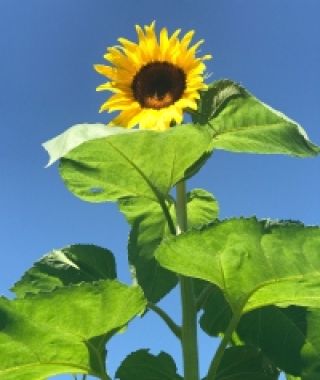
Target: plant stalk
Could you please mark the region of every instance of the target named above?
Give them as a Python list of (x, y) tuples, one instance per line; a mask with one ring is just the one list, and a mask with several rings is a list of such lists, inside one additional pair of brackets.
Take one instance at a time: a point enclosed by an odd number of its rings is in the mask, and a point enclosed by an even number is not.
[(226, 330), (218, 348), (212, 361), (209, 368), (207, 377), (205, 378), (208, 380), (215, 380), (216, 378), (217, 372), (223, 356), (225, 350), (232, 339), (232, 336), (236, 328), (241, 316), (241, 313), (237, 313), (235, 312), (233, 317), (230, 322)]
[[(182, 310), (182, 316), (181, 339), (183, 355), (184, 376), (184, 380), (199, 380), (198, 348), (197, 335), (197, 312), (196, 303), (193, 286), (193, 279), (181, 276), (179, 277), (180, 283)], [(176, 185), (176, 205), (177, 227), (177, 234), (181, 234), (187, 230), (187, 209), (186, 188), (183, 180)]]
[(161, 317), (161, 318), (166, 324), (178, 339), (181, 339), (181, 327), (177, 325), (165, 311), (156, 305), (152, 304), (154, 303), (149, 302), (148, 304), (148, 308), (154, 311), (157, 315)]

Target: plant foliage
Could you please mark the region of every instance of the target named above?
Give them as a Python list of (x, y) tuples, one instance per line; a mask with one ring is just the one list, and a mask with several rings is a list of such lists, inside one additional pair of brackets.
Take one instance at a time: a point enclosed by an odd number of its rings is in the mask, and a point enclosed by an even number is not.
[[(164, 132), (132, 130), (95, 124), (78, 124), (43, 145), (50, 155), (49, 165), (59, 160), (60, 175), (69, 191), (86, 202), (116, 202), (131, 227), (128, 243), (128, 255), (133, 277), (131, 286), (117, 281), (115, 257), (108, 249), (92, 245), (73, 245), (54, 250), (43, 257), (24, 273), (12, 288), (16, 295), (14, 299), (0, 298), (0, 380), (41, 380), (60, 373), (89, 374), (104, 380), (110, 379), (106, 364), (106, 345), (134, 318), (149, 310), (157, 313), (181, 342), (185, 366), (183, 375), (179, 374), (173, 358), (165, 352), (154, 355), (144, 347), (124, 358), (115, 375), (119, 380), (180, 380), (199, 380), (197, 369), (196, 322), (210, 336), (219, 337), (220, 343), (206, 375), (206, 380), (276, 380), (282, 370), (288, 379), (319, 380), (320, 373), (320, 227), (289, 221), (260, 220), (253, 218), (218, 219), (219, 206), (213, 195), (202, 189), (195, 189), (186, 194), (183, 190), (183, 183), (198, 172), (217, 148), (233, 152), (280, 154), (302, 157), (315, 157), (320, 151), (308, 138), (303, 128), (289, 118), (260, 101), (240, 85), (229, 80), (221, 80), (213, 83), (201, 93), (197, 111), (192, 113), (192, 124), (176, 126)], [(178, 284), (181, 284), (183, 321), (180, 327), (157, 303)], [(178, 195), (174, 198), (172, 190), (176, 186)]]

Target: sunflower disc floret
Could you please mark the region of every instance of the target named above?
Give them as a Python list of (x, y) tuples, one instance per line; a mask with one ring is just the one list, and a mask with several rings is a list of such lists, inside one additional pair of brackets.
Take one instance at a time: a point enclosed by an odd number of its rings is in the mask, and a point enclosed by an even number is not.
[(143, 28), (136, 26), (139, 41), (135, 43), (124, 38), (117, 39), (121, 45), (108, 48), (104, 58), (110, 62), (110, 66), (102, 65), (95, 65), (95, 70), (99, 73), (108, 78), (107, 82), (97, 87), (97, 91), (107, 90), (115, 93), (100, 107), (100, 112), (105, 111), (111, 112), (116, 111), (121, 111), (109, 124), (129, 128), (138, 126), (143, 129), (150, 129), (162, 131), (168, 129), (172, 123), (181, 124), (183, 117), (183, 111), (188, 108), (193, 110), (197, 109), (197, 99), (199, 99), (199, 91), (207, 87), (204, 82), (205, 60), (212, 57), (208, 55), (196, 58), (197, 48), (203, 43), (203, 39), (189, 47), (194, 34), (193, 30), (186, 33), (183, 37), (179, 39), (180, 30), (176, 30), (170, 37), (166, 28), (162, 29), (158, 40), (155, 31), (155, 22)]

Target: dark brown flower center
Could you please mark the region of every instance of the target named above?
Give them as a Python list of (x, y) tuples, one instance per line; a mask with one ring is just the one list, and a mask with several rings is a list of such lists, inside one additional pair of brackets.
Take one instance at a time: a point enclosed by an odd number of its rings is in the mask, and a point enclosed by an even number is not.
[(164, 107), (168, 107), (176, 101), (181, 98), (186, 86), (186, 76), (183, 70), (173, 64), (166, 62), (156, 61), (143, 66), (135, 76), (131, 85), (134, 97), (143, 108), (147, 108), (160, 109)]

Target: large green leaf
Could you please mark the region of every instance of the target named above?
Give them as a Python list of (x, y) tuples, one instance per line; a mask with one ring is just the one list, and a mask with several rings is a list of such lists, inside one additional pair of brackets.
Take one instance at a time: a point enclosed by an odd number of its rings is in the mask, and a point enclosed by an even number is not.
[[(125, 215), (128, 221), (132, 226), (129, 238), (128, 250), (130, 263), (134, 268), (134, 274), (139, 284), (143, 289), (148, 300), (152, 302), (157, 302), (175, 286), (177, 282), (176, 275), (160, 266), (153, 256), (155, 250), (161, 242), (163, 238), (172, 234), (168, 226), (168, 221), (161, 207), (158, 203), (147, 198), (128, 198), (124, 199), (119, 202), (120, 209)], [(215, 219), (218, 215), (218, 204), (214, 197), (206, 191), (201, 189), (193, 189), (187, 196), (187, 207), (190, 227), (199, 226)], [(174, 201), (170, 196), (165, 204), (174, 226), (176, 220)]]
[[(154, 259), (153, 254), (155, 250), (165, 236), (170, 233), (167, 224), (167, 220), (159, 203), (145, 198), (128, 198), (119, 202), (120, 208), (125, 215), (128, 221), (132, 226), (129, 237), (128, 247), (129, 261), (132, 268), (132, 274), (144, 291), (146, 298), (150, 301), (156, 303), (177, 284), (177, 276), (173, 273), (161, 267), (158, 262)], [(174, 208), (173, 202), (170, 198), (165, 204), (169, 211), (169, 216)]]
[(49, 155), (49, 161), (47, 165), (48, 167), (58, 160), (80, 145), (91, 140), (107, 137), (114, 135), (123, 134), (129, 134), (138, 130), (133, 129), (129, 129), (118, 127), (113, 127), (111, 128), (104, 124), (97, 123), (93, 124), (83, 123), (85, 124), (77, 124), (71, 127), (64, 132), (44, 143), (42, 145)]
[(272, 363), (260, 352), (252, 347), (241, 346), (239, 347), (233, 347), (229, 348), (225, 351), (216, 376), (216, 380), (274, 380), (278, 379), (279, 373)]
[(259, 221), (255, 218), (245, 219), (240, 218), (217, 222), (202, 229), (188, 232), (182, 235), (165, 240), (159, 247), (156, 253), (156, 257), (162, 266), (180, 274), (206, 280), (220, 287), (224, 294), (234, 313), (240, 314), (260, 307), (275, 304), (279, 306), (296, 305), (310, 307), (320, 307), (320, 254), (320, 227), (306, 227), (299, 223)]
[(253, 344), (261, 349), (278, 367), (287, 372), (297, 375), (301, 374), (302, 369), (302, 365), (300, 357), (300, 352), (305, 342), (307, 327), (306, 312), (304, 308), (292, 306), (288, 308), (280, 308), (273, 306), (267, 307), (255, 310), (243, 316), (239, 324), (237, 331), (241, 339), (249, 344)]
[(210, 285), (212, 286), (207, 290), (207, 295), (201, 306), (203, 313), (200, 319), (200, 325), (203, 331), (205, 331), (208, 335), (213, 336), (217, 336), (225, 331), (232, 318), (232, 311), (229, 304), (226, 301), (223, 293), (220, 288), (214, 285)]
[(44, 256), (29, 269), (23, 276), (12, 288), (18, 297), (23, 297), (27, 293), (36, 293), (40, 291), (50, 291), (54, 288), (82, 282), (91, 282), (104, 279), (114, 279), (116, 276), (116, 272), (114, 256), (109, 250), (93, 245), (82, 245), (78, 244), (55, 250)]
[(320, 378), (320, 309), (307, 310), (301, 307), (278, 308), (274, 306), (270, 306), (255, 310), (243, 316), (238, 327), (238, 333), (241, 339), (247, 343), (252, 344), (258, 347), (282, 370), (295, 376), (303, 376), (303, 380), (314, 380)]
[(144, 348), (129, 355), (121, 364), (116, 373), (116, 378), (122, 380), (161, 380), (181, 380), (182, 378), (177, 373), (177, 369), (174, 360), (168, 354), (161, 352), (156, 356), (152, 355)]
[(54, 291), (41, 293), (21, 299), (10, 301), (4, 298), (0, 298), (0, 380), (37, 380), (61, 373), (88, 373), (106, 380), (105, 369), (105, 364), (101, 359), (101, 350), (97, 350), (97, 344), (93, 345), (95, 337), (104, 335), (107, 337), (127, 323), (135, 316), (144, 310), (146, 302), (139, 287), (130, 287), (113, 280), (103, 280), (93, 284), (85, 283), (58, 288)]
[(260, 153), (278, 153), (304, 157), (313, 156), (319, 153), (320, 149), (309, 141), (305, 131), (298, 124), (281, 113), (268, 106), (256, 98), (240, 85), (230, 80), (221, 80), (213, 83), (209, 86), (208, 90), (202, 92), (197, 113), (193, 114), (193, 121), (202, 125), (210, 125), (214, 132), (213, 141), (214, 148), (237, 152)]
[[(203, 126), (184, 125), (176, 127), (164, 132), (138, 130), (134, 132), (119, 132), (120, 128), (107, 127), (110, 132), (108, 137), (93, 138), (97, 133), (90, 133), (90, 125), (86, 125), (78, 131), (81, 137), (77, 138), (77, 127), (67, 131), (62, 135), (43, 145), (50, 154), (50, 163), (61, 157), (60, 173), (68, 189), (77, 196), (87, 201), (94, 202), (112, 201), (127, 197), (145, 197), (159, 202), (163, 202), (170, 190), (178, 181), (195, 173), (203, 163), (203, 157), (208, 155), (212, 148), (211, 132)], [(84, 141), (86, 131), (89, 135), (88, 140)], [(107, 133), (104, 127), (102, 135)]]
[(315, 309), (311, 309), (307, 314), (307, 327), (306, 340), (305, 344), (302, 349), (301, 354), (302, 359), (303, 363), (302, 380), (316, 380), (320, 379), (320, 316), (320, 312), (319, 308)]

